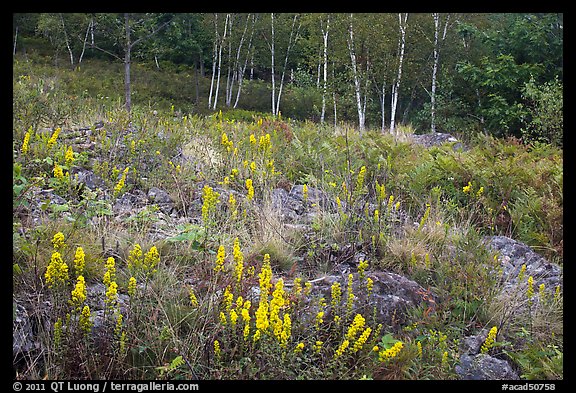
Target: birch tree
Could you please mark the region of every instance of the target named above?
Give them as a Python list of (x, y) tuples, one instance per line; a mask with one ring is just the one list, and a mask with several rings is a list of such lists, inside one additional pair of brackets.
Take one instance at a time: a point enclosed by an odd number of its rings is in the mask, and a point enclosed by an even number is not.
[(284, 61), (280, 78), (280, 84), (277, 95), (276, 92), (276, 70), (275, 65), (276, 61), (275, 22), (275, 17), (274, 13), (271, 13), (271, 38), (269, 43), (269, 47), (271, 54), (272, 102), (272, 113), (277, 116), (279, 112), (280, 101), (283, 89), (285, 74), (287, 67), (290, 53), (299, 37), (300, 23), (296, 26), (296, 22), (299, 21), (299, 15), (295, 14), (293, 18), (288, 42), (285, 54)]
[(327, 15), (326, 23), (325, 27), (322, 18), (320, 21), (320, 25), (322, 34), (323, 44), (323, 85), (322, 100), (321, 115), (320, 122), (323, 124), (325, 120), (326, 105), (327, 83), (328, 53), (328, 39), (330, 24), (330, 15)]
[[(352, 74), (358, 115), (359, 125), (359, 129), (360, 135), (365, 130), (366, 108), (367, 97), (366, 93), (362, 98), (361, 85), (361, 79), (360, 72), (358, 69), (354, 40), (353, 19), (353, 14), (350, 14), (347, 42), (348, 50), (351, 62)], [(366, 74), (368, 74), (370, 63), (366, 55)], [(368, 77), (365, 81), (367, 88), (368, 84)]]
[[(434, 40), (433, 63), (432, 81), (431, 90), (431, 129), (432, 133), (436, 133), (436, 97), (437, 75), (439, 65), (440, 47), (441, 43), (443, 43), (446, 37), (450, 15), (448, 14), (445, 19), (443, 29), (441, 26), (441, 19), (439, 13), (433, 13), (432, 15), (434, 22)], [(441, 29), (442, 31), (441, 37), (440, 34)]]
[(394, 83), (392, 86), (391, 108), (390, 131), (391, 134), (395, 135), (395, 125), (396, 112), (398, 103), (403, 61), (405, 49), (406, 37), (406, 31), (407, 25), (408, 13), (398, 13), (399, 25), (399, 33), (400, 31), (398, 46), (398, 72)]

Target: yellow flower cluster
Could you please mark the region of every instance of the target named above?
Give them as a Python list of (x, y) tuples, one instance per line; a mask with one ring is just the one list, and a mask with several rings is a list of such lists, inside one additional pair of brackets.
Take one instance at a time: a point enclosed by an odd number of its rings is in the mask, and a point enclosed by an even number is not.
[(77, 277), (77, 282), (74, 289), (71, 293), (71, 302), (70, 300), (71, 305), (79, 310), (81, 306), (85, 301), (87, 297), (86, 288), (85, 278), (81, 275)]
[(137, 242), (129, 253), (127, 263), (127, 265), (130, 271), (134, 270), (135, 269), (139, 269), (142, 265), (142, 251), (141, 247)]
[(52, 254), (50, 262), (45, 273), (45, 278), (49, 288), (56, 286), (67, 283), (69, 279), (68, 270), (68, 266), (63, 260), (61, 254), (56, 251)]
[(53, 338), (54, 346), (57, 350), (60, 347), (63, 330), (62, 331), (63, 326), (63, 322), (61, 318), (57, 318), (59, 319), (54, 323)]
[(365, 275), (365, 271), (369, 266), (369, 262), (363, 259), (359, 261), (357, 268), (359, 275), (360, 279), (364, 279)]
[(157, 267), (160, 261), (160, 256), (156, 246), (152, 246), (149, 250), (144, 256), (143, 267), (144, 270), (147, 274), (149, 276), (153, 274), (157, 271), (156, 267)]
[(232, 151), (232, 150), (234, 147), (234, 143), (230, 140), (229, 139), (226, 133), (222, 133), (221, 140), (221, 144), (225, 147), (226, 147), (228, 152)]
[(120, 179), (117, 183), (114, 188), (114, 196), (116, 197), (120, 195), (123, 190), (125, 186), (125, 182), (127, 175), (129, 171), (129, 167), (126, 167), (123, 172)]
[(482, 344), (481, 349), (481, 353), (485, 353), (489, 351), (489, 350), (494, 344), (496, 338), (497, 332), (497, 327), (495, 326), (490, 329), (490, 330), (484, 343)]
[(105, 264), (105, 268), (106, 270), (103, 277), (103, 282), (106, 287), (109, 287), (112, 282), (115, 281), (115, 275), (116, 271), (115, 264), (115, 259), (112, 257), (108, 257), (108, 258)]
[(348, 314), (352, 311), (354, 299), (353, 288), (353, 275), (349, 273), (348, 280), (347, 292), (346, 307)]
[(375, 185), (376, 193), (377, 200), (379, 204), (383, 204), (386, 199), (386, 189), (384, 184), (380, 185), (376, 179)]
[(72, 147), (73, 146), (69, 146), (66, 151), (65, 156), (65, 163), (68, 167), (73, 164), (74, 158), (74, 153)]
[(22, 147), (21, 150), (23, 155), (27, 154), (27, 153), (29, 149), (29, 141), (31, 136), (32, 128), (31, 126), (30, 128), (25, 134)]
[(346, 337), (347, 340), (352, 341), (356, 338), (356, 336), (360, 330), (362, 330), (365, 324), (365, 320), (363, 316), (360, 314), (356, 314), (356, 315), (353, 321), (349, 327), (345, 337)]
[(355, 191), (357, 193), (361, 192), (361, 191), (364, 186), (364, 182), (366, 173), (366, 167), (364, 166), (363, 165), (360, 169), (360, 170), (357, 177)]
[(107, 307), (114, 308), (117, 306), (118, 298), (118, 286), (116, 282), (112, 281), (108, 287), (106, 291), (105, 296), (106, 296), (105, 303)]
[(463, 192), (468, 194), (469, 193), (471, 192), (472, 188), (472, 183), (470, 182), (468, 182), (468, 185), (463, 187)]
[(214, 340), (214, 352), (216, 357), (219, 358), (220, 358), (221, 354), (220, 344), (218, 340)]
[(320, 353), (321, 350), (323, 345), (323, 341), (316, 341), (315, 344), (313, 344), (312, 348), (315, 353)]
[(383, 351), (380, 351), (378, 357), (381, 362), (385, 362), (397, 356), (402, 349), (404, 344), (400, 341), (398, 341), (390, 348)]
[(242, 278), (242, 275), (244, 267), (244, 261), (243, 263), (244, 258), (243, 254), (240, 248), (239, 239), (235, 237), (233, 248), (233, 256), (235, 263), (235, 274), (237, 282), (240, 283)]
[(89, 336), (92, 328), (93, 324), (91, 320), (91, 314), (90, 309), (88, 305), (85, 305), (82, 310), (79, 320), (79, 324), (81, 331), (86, 335), (84, 336)]
[(335, 310), (336, 310), (340, 304), (341, 300), (342, 293), (341, 286), (339, 282), (336, 282), (332, 284), (331, 289), (331, 305), (334, 311)]
[(316, 316), (315, 319), (315, 326), (316, 330), (319, 330), (320, 326), (323, 322), (324, 313), (323, 311), (319, 311)]
[(131, 276), (129, 280), (128, 285), (127, 291), (129, 296), (132, 298), (136, 295), (137, 283), (135, 277)]
[(251, 134), (249, 138), (249, 140), (250, 144), (254, 147), (256, 147), (257, 143), (257, 141), (254, 134)]
[(373, 290), (373, 286), (374, 282), (373, 281), (369, 276), (366, 280), (366, 287), (369, 295), (370, 294), (371, 294)]
[(85, 254), (82, 247), (77, 247), (75, 254), (73, 263), (74, 263), (75, 272), (77, 277), (82, 276), (84, 271), (85, 265)]
[(57, 232), (54, 236), (52, 240), (52, 243), (55, 251), (59, 251), (63, 249), (66, 245), (65, 244), (65, 238), (62, 232)]
[(259, 150), (266, 152), (270, 149), (271, 143), (271, 139), (270, 134), (267, 133), (265, 136), (261, 136), (259, 140)]
[(308, 199), (308, 188), (306, 184), (303, 184), (302, 189), (303, 199), (304, 203), (306, 203)]
[(301, 353), (304, 348), (305, 344), (302, 342), (298, 343), (295, 347), (294, 352), (295, 354), (300, 353)]
[(205, 224), (208, 222), (209, 216), (211, 212), (215, 210), (216, 204), (218, 203), (219, 193), (215, 192), (210, 186), (206, 185), (203, 187), (202, 194), (203, 203), (202, 208), (202, 218)]
[(251, 201), (254, 197), (254, 190), (253, 183), (252, 179), (246, 179), (246, 183), (247, 193), (247, 199)]
[(61, 166), (56, 162), (55, 164), (54, 162), (54, 177), (57, 179), (63, 179), (64, 177), (64, 171), (63, 171)]
[(224, 269), (223, 264), (224, 266), (225, 256), (225, 249), (223, 245), (220, 245), (218, 249), (217, 254), (216, 262), (214, 267), (214, 271), (216, 272), (223, 271)]
[(352, 353), (355, 353), (362, 349), (364, 345), (367, 341), (370, 336), (372, 329), (368, 326), (362, 333), (358, 339), (354, 344), (352, 349), (351, 350)]
[(530, 299), (533, 297), (534, 293), (533, 283), (534, 281), (532, 276), (529, 276), (527, 282), (528, 283), (527, 294), (528, 299)]
[(48, 149), (52, 148), (55, 144), (60, 132), (61, 132), (61, 128), (59, 126), (58, 129), (57, 127), (48, 141), (47, 144)]
[(342, 342), (342, 343), (337, 349), (335, 352), (334, 357), (334, 359), (336, 359), (340, 357), (345, 351), (348, 347), (350, 343), (347, 339)]

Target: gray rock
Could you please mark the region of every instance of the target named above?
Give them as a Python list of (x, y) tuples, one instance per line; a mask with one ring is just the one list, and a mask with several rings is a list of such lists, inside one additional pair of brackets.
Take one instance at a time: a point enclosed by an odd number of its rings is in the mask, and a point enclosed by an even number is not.
[(524, 274), (524, 281), (531, 275), (534, 280), (534, 288), (538, 288), (539, 284), (544, 284), (547, 291), (554, 292), (558, 285), (562, 288), (563, 284), (562, 273), (562, 269), (557, 265), (549, 262), (544, 258), (535, 252), (527, 245), (510, 238), (503, 236), (487, 236), (485, 240), (489, 248), (498, 253), (498, 257), (501, 264), (503, 276), (502, 278), (505, 291), (509, 291), (524, 283), (519, 283), (518, 278), (522, 265), (526, 265), (526, 270)]
[(26, 354), (34, 348), (34, 336), (29, 316), (25, 307), (13, 301), (13, 356), (22, 355)]
[(174, 203), (174, 202), (168, 193), (165, 191), (156, 187), (151, 187), (148, 192), (148, 198), (151, 202), (159, 204), (167, 204)]
[(437, 133), (431, 133), (419, 135), (412, 135), (412, 142), (416, 144), (422, 145), (428, 148), (434, 146), (440, 146), (446, 143), (452, 143), (453, 150), (459, 150), (457, 149), (465, 150), (467, 149), (465, 145), (452, 135), (445, 133)]
[(507, 361), (493, 357), (486, 354), (471, 355), (465, 354), (460, 357), (460, 363), (455, 368), (456, 372), (462, 380), (519, 380), (519, 376), (513, 369)]
[(96, 175), (91, 171), (81, 167), (74, 166), (70, 170), (71, 179), (73, 179), (78, 182), (83, 184), (89, 189), (93, 191), (98, 188), (104, 187), (104, 181), (100, 177)]

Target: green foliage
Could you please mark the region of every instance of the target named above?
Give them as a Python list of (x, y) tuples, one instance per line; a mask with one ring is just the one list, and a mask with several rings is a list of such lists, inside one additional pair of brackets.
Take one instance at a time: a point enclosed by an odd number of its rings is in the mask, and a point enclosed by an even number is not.
[(524, 99), (528, 102), (527, 106), (530, 114), (525, 121), (525, 128), (522, 128), (523, 138), (529, 141), (537, 141), (549, 143), (562, 147), (563, 143), (563, 85), (556, 79), (539, 86), (532, 77), (525, 85), (522, 94)]

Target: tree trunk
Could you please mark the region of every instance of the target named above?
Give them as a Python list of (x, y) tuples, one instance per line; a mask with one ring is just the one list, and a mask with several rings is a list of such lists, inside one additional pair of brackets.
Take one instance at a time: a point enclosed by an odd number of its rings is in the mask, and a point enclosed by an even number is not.
[(220, 81), (221, 70), (222, 50), (227, 33), (228, 22), (230, 15), (231, 14), (227, 14), (226, 17), (224, 31), (222, 38), (220, 42), (218, 54), (218, 64), (217, 75), (215, 95), (212, 109), (215, 110), (217, 105), (218, 96)]
[(16, 26), (15, 33), (14, 43), (13, 48), (13, 56), (15, 56), (16, 52), (17, 43), (18, 31), (18, 26)]
[(213, 49), (212, 64), (212, 72), (210, 89), (209, 96), (208, 104), (208, 108), (211, 109), (212, 105), (212, 99), (213, 93), (214, 83), (216, 72), (216, 67), (218, 48), (218, 42), (219, 38), (217, 21), (218, 19), (218, 15), (219, 14), (215, 13), (215, 22), (214, 20), (215, 28), (215, 36)]
[(130, 77), (131, 55), (131, 50), (132, 46), (131, 41), (131, 31), (129, 21), (129, 15), (127, 12), (125, 15), (126, 45), (125, 48), (124, 69), (125, 67), (125, 104), (127, 112), (130, 113), (131, 109), (131, 81)]
[(408, 13), (405, 13), (403, 17), (401, 12), (399, 14), (399, 28), (400, 32), (399, 45), (399, 53), (398, 74), (395, 82), (392, 87), (391, 119), (390, 128), (390, 133), (395, 135), (395, 119), (399, 93), (400, 84), (402, 72), (402, 68), (405, 46), (406, 25), (407, 21)]
[(385, 86), (386, 86), (385, 82), (382, 83), (381, 98), (381, 130), (383, 134), (385, 131), (385, 101), (386, 95)]
[(321, 25), (323, 40), (323, 91), (322, 98), (321, 119), (320, 119), (322, 125), (325, 120), (326, 104), (327, 82), (327, 48), (328, 44), (329, 24), (330, 20), (328, 15), (326, 26), (326, 30)]
[(254, 28), (256, 20), (256, 16), (252, 15), (252, 27), (245, 60), (244, 65), (239, 71), (238, 80), (238, 88), (235, 102), (233, 107), (236, 108), (238, 104), (240, 96), (243, 83), (244, 75), (247, 65), (249, 56), (252, 52), (253, 55), (252, 46), (252, 41), (254, 32)]
[(432, 78), (431, 95), (431, 130), (434, 134), (436, 131), (436, 98), (437, 76), (439, 65), (440, 43), (444, 41), (446, 37), (447, 31), (448, 23), (450, 16), (448, 15), (444, 24), (444, 28), (441, 40), (441, 42), (439, 37), (440, 33), (440, 13), (433, 13), (434, 25), (435, 25), (434, 36), (434, 53), (433, 51), (434, 58)]
[(271, 13), (271, 47), (270, 45), (271, 51), (271, 66), (272, 100), (272, 114), (275, 115), (276, 113), (275, 102), (276, 104), (275, 95), (275, 56), (274, 33), (274, 15), (275, 14)]
[(60, 14), (59, 14), (63, 32), (64, 34), (65, 42), (67, 49), (69, 53), (71, 64), (73, 67), (74, 63), (74, 58), (72, 50), (69, 43), (68, 34), (67, 34), (63, 16), (61, 12)]
[(352, 24), (352, 15), (350, 15), (349, 35), (349, 39), (347, 40), (350, 58), (351, 58), (351, 62), (353, 74), (354, 87), (356, 99), (357, 108), (359, 120), (359, 131), (361, 136), (365, 128), (365, 114), (362, 103), (361, 94), (360, 82), (357, 68), (355, 51), (354, 50), (353, 25)]
[(278, 115), (280, 112), (279, 108), (280, 106), (280, 101), (283, 89), (283, 84), (285, 76), (285, 72), (287, 68), (287, 64), (288, 60), (293, 44), (297, 41), (299, 33), (300, 25), (298, 27), (294, 36), (294, 42), (293, 39), (294, 28), (298, 15), (295, 15), (294, 17), (288, 45), (286, 53), (285, 60), (281, 76), (279, 91), (278, 93), (276, 107), (276, 111), (275, 115)]

